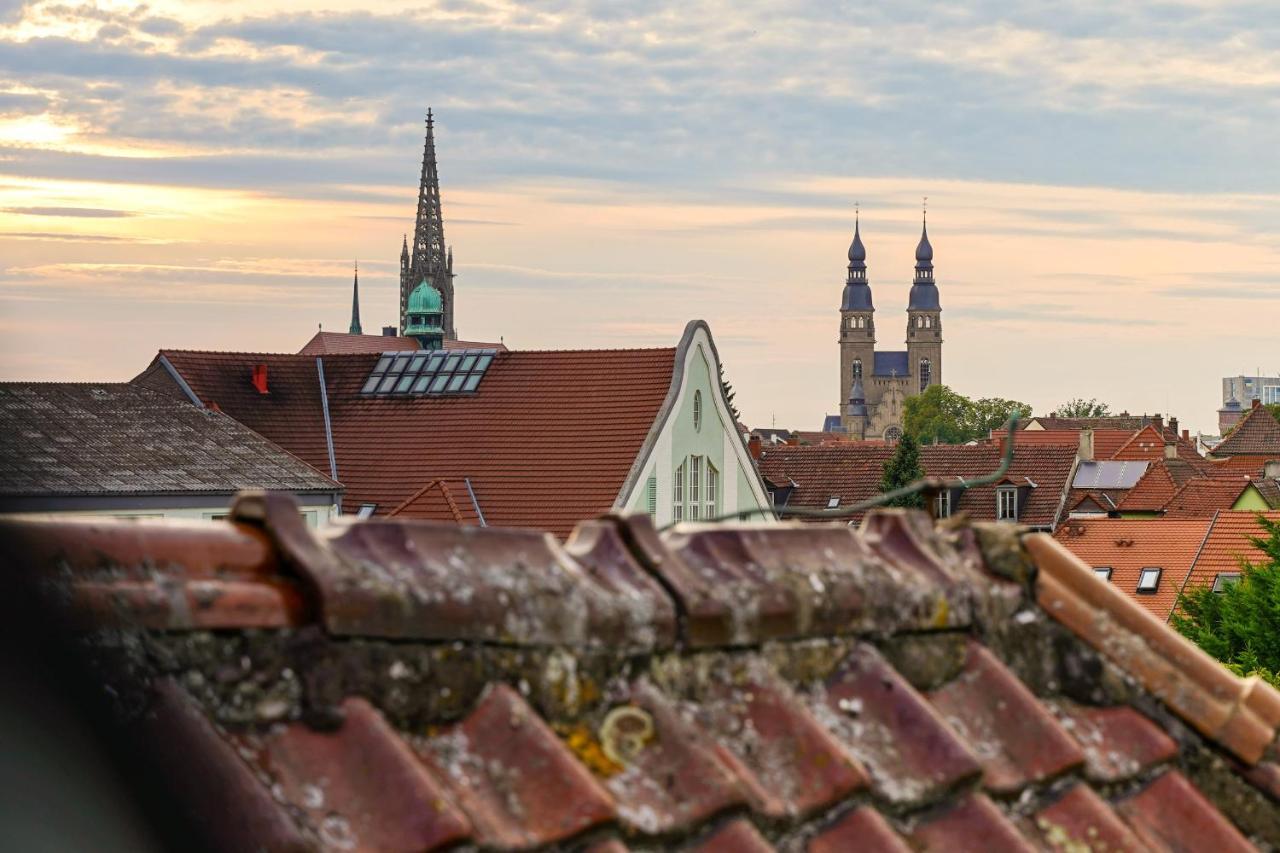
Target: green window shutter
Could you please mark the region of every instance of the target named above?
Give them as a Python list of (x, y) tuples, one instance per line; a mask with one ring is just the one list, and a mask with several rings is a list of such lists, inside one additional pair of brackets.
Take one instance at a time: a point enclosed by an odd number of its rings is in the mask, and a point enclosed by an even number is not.
[(647, 480), (645, 489), (646, 507), (648, 513), (652, 518), (656, 518), (657, 488), (656, 479), (656, 475), (651, 475)]

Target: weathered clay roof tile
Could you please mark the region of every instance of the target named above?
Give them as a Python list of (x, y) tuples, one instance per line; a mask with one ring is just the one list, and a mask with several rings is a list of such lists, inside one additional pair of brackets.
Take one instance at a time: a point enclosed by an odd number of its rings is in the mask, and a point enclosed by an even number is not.
[[(139, 713), (131, 743), (152, 749), (194, 829), (220, 849), (431, 849), (712, 850), (1025, 850), (1107, 844), (1107, 849), (1244, 849), (1246, 842), (1280, 846), (1276, 763), (1280, 693), (1256, 679), (1237, 679), (1043, 534), (1025, 535), (1009, 525), (932, 527), (919, 513), (873, 512), (859, 529), (805, 525), (686, 526), (659, 533), (641, 517), (589, 521), (566, 543), (535, 533), (393, 521), (359, 522), (328, 532), (304, 528), (285, 501), (248, 496), (237, 503), (233, 521), (196, 526), (0, 520), (0, 554), (19, 574), (45, 579), (88, 628), (108, 617), (113, 630), (83, 636), (101, 679)], [(178, 615), (199, 599), (180, 591), (143, 610), (105, 610), (77, 591), (87, 584), (109, 599), (114, 584), (182, 584), (190, 577), (290, 589), (237, 624), (235, 607), (210, 624)]]

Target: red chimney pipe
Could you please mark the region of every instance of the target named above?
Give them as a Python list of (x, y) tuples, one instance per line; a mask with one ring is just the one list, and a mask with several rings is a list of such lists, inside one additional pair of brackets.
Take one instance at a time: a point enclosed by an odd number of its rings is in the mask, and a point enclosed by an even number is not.
[(252, 376), (252, 384), (259, 394), (269, 394), (268, 386), (267, 369), (267, 364), (258, 364), (253, 367)]

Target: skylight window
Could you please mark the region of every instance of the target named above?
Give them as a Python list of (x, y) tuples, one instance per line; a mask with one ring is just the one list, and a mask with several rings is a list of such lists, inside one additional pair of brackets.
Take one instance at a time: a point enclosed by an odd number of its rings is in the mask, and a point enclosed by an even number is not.
[(1148, 567), (1142, 569), (1137, 587), (1137, 592), (1144, 594), (1151, 594), (1157, 591), (1163, 569), (1156, 567)]
[(838, 508), (841, 499), (837, 496), (833, 496), (828, 498), (827, 505), (827, 509), (831, 509)]
[(1226, 588), (1239, 583), (1242, 576), (1240, 573), (1220, 573), (1216, 575), (1212, 588), (1212, 592), (1219, 593), (1225, 592)]
[(357, 518), (362, 519), (367, 519), (371, 517), (376, 509), (377, 504), (370, 503), (360, 505), (357, 514)]
[(1096, 576), (1105, 582), (1109, 582), (1113, 571), (1111, 567), (1094, 567), (1093, 570)]
[(400, 396), (474, 393), (497, 353), (495, 349), (466, 349), (468, 350), (395, 353), (382, 355), (360, 391), (365, 395), (393, 395)]

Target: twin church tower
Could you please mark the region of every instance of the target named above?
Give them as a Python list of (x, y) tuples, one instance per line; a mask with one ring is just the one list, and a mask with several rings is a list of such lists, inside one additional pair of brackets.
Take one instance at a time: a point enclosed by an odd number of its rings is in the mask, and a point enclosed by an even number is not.
[[(848, 251), (848, 270), (840, 308), (840, 412), (838, 428), (853, 439), (881, 439), (893, 442), (901, 437), (904, 399), (924, 391), (929, 385), (942, 382), (942, 338), (940, 301), (933, 268), (933, 250), (927, 234), (927, 221), (922, 224), (922, 234), (915, 253), (915, 272), (907, 306), (906, 351), (877, 351), (873, 297), (867, 276), (866, 249), (860, 236), (860, 224), (856, 218), (854, 237)], [(827, 429), (837, 428), (836, 416), (827, 418)]]

